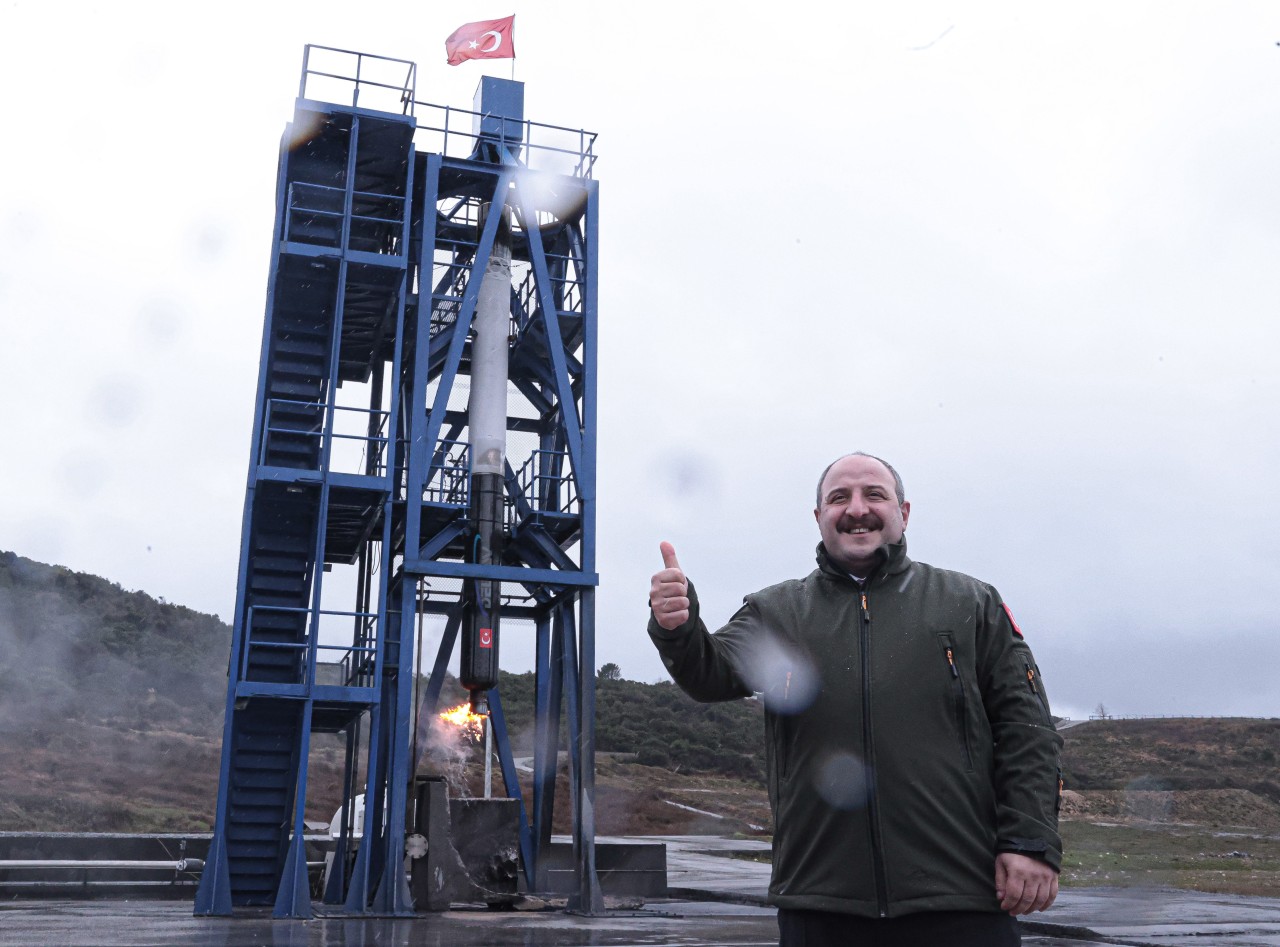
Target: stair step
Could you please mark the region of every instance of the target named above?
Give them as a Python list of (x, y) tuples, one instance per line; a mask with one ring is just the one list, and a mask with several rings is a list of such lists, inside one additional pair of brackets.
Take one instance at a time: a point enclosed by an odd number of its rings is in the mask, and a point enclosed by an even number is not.
[(251, 665), (243, 680), (259, 684), (287, 686), (302, 684), (300, 668), (260, 668)]
[(276, 351), (293, 355), (312, 357), (325, 359), (328, 352), (329, 332), (318, 330), (314, 332), (282, 331), (278, 330), (273, 334), (272, 341)]
[[(300, 629), (295, 630), (291, 629), (283, 630), (274, 628), (264, 629), (254, 627), (252, 631), (251, 640), (255, 647), (253, 654), (254, 659), (261, 656), (272, 655), (300, 656), (301, 652), (290, 648), (267, 647), (271, 645), (300, 645), (304, 640)], [(274, 666), (280, 666), (280, 661), (262, 662)]]
[(272, 431), (286, 430), (301, 433), (320, 433), (323, 429), (323, 418), (321, 409), (306, 406), (275, 403), (272, 407), (269, 426)]
[(273, 860), (277, 855), (284, 824), (283, 818), (280, 824), (274, 827), (267, 827), (257, 824), (236, 824), (234, 833), (229, 826), (227, 834), (228, 843), (235, 847), (228, 852), (247, 863), (252, 861)]
[(232, 874), (247, 882), (242, 886), (236, 886), (255, 890), (267, 890), (267, 887), (274, 887), (275, 879), (274, 863), (277, 856), (273, 853), (269, 856), (246, 859), (240, 859), (230, 856)]
[(320, 441), (318, 436), (309, 435), (301, 437), (276, 431), (270, 434), (267, 442), (266, 453), (270, 455), (277, 455), (285, 458), (318, 457), (320, 450)]
[(268, 454), (264, 459), (265, 465), (279, 468), (303, 471), (314, 471), (318, 469), (318, 463), (316, 459), (294, 454)]
[(296, 555), (300, 558), (309, 557), (313, 551), (312, 544), (309, 538), (311, 523), (295, 524), (302, 527), (302, 533), (293, 535), (272, 531), (259, 531), (254, 535), (251, 548), (254, 555), (265, 553), (276, 555)]
[[(251, 628), (251, 638), (256, 643), (301, 643), (305, 635), (305, 616), (295, 616), (269, 612), (255, 611), (253, 624)], [(270, 618), (281, 619), (273, 621), (266, 620)]]
[(317, 342), (327, 346), (331, 333), (331, 322), (326, 315), (317, 313), (308, 308), (288, 306), (283, 300), (276, 310), (273, 320), (273, 339), (292, 343)]
[(259, 660), (255, 658), (249, 662), (247, 670), (247, 679), (260, 683), (273, 684), (288, 684), (297, 683), (302, 671), (302, 661), (298, 658), (288, 658), (281, 660)]
[(257, 731), (248, 733), (241, 731), (236, 734), (236, 747), (237, 751), (269, 753), (288, 753), (292, 745), (295, 727), (291, 719), (288, 727), (268, 732), (264, 731)]
[[(308, 603), (306, 596), (300, 593), (305, 592), (305, 588), (272, 588), (267, 586), (271, 581), (270, 576), (262, 576), (262, 585), (253, 584), (248, 605), (255, 606), (307, 607)], [(273, 612), (268, 609), (264, 614), (276, 619), (305, 620), (305, 613), (295, 613)], [(287, 627), (289, 626), (277, 623), (276, 627)], [(255, 621), (260, 616), (255, 611)]]
[(252, 568), (248, 580), (249, 588), (253, 591), (265, 591), (298, 593), (305, 591), (306, 582), (304, 574), (283, 574), (272, 572), (263, 572)]
[[(301, 644), (304, 640), (301, 629), (255, 628), (252, 632), (252, 641), (254, 645)], [(287, 654), (289, 649), (263, 647), (254, 652), (265, 654), (273, 651), (280, 654)]]
[(302, 381), (292, 378), (274, 377), (268, 378), (267, 387), (268, 397), (298, 400), (318, 400), (322, 387), (318, 378)]
[(253, 575), (266, 574), (304, 576), (307, 570), (307, 557), (303, 555), (291, 555), (280, 553), (255, 552), (250, 562), (250, 569)]
[(234, 767), (238, 770), (259, 772), (268, 771), (280, 772), (288, 768), (291, 757), (290, 748), (282, 747), (278, 749), (259, 746), (258, 747), (237, 752), (233, 761)]
[(240, 824), (228, 827), (227, 838), (229, 845), (234, 845), (234, 855), (246, 859), (274, 859), (278, 850), (283, 824), (283, 818), (279, 826), (270, 828), (254, 824)]
[(265, 891), (275, 886), (275, 861), (278, 856), (274, 854), (263, 858), (239, 859), (229, 854), (231, 874), (244, 883), (235, 886), (238, 890)]
[[(301, 382), (314, 385), (317, 395), (321, 383), (327, 375), (327, 368), (312, 366), (274, 364), (270, 367), (268, 385), (274, 391), (280, 382)], [(294, 400), (307, 400), (299, 398)]]
[(259, 808), (239, 806), (233, 803), (229, 808), (229, 818), (242, 825), (280, 826), (284, 820), (285, 813), (282, 811), (282, 807)]
[(271, 403), (271, 427), (291, 425), (300, 430), (317, 429), (322, 428), (323, 406), (311, 402), (297, 403), (293, 398)]
[(286, 792), (283, 787), (269, 788), (253, 788), (237, 787), (232, 807), (250, 806), (248, 807), (282, 809), (286, 804)]
[(235, 772), (233, 784), (237, 789), (268, 790), (288, 788), (285, 784), (285, 777), (291, 772), (286, 760), (286, 765), (271, 770), (261, 769), (251, 769)]

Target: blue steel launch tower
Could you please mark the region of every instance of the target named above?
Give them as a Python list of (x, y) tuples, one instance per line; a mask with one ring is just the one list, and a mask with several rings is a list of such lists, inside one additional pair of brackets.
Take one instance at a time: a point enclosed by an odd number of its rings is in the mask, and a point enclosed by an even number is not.
[[(471, 112), (416, 101), (414, 63), (308, 45), (294, 115), (281, 145), (271, 263), (246, 495), (214, 838), (196, 899), (196, 914), (230, 914), (239, 905), (271, 905), (279, 918), (311, 916), (304, 828), (310, 750), (315, 734), (343, 733), (346, 743), (342, 828), (324, 899), (351, 914), (412, 912), (404, 865), (406, 814), (415, 763), (414, 633), (426, 616), (442, 625), (442, 640), (418, 711), (432, 714), (456, 646), (473, 707), (489, 712), (507, 795), (521, 798), (496, 679), (500, 636), (529, 630), (536, 638), (536, 718), (532, 813), (521, 808), (520, 854), (526, 888), (545, 891), (562, 704), (566, 714), (578, 910), (597, 912), (602, 906), (594, 859), (594, 672), (597, 191), (592, 134), (524, 120), (522, 83), (485, 77)], [(480, 432), (479, 397), (498, 401), (496, 421)], [(363, 833), (352, 818), (358, 796), (364, 799)]]

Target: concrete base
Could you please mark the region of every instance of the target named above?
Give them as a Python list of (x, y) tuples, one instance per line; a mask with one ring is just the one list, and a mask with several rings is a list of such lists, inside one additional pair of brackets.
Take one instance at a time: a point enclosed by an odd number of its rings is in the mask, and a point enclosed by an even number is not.
[[(607, 896), (657, 899), (668, 897), (666, 848), (664, 843), (633, 840), (625, 842), (597, 840), (595, 850), (597, 873), (602, 892)], [(571, 842), (553, 841), (548, 860), (549, 866), (547, 875), (551, 894), (568, 895), (577, 893), (576, 869)]]
[(454, 903), (511, 904), (517, 895), (518, 861), (518, 801), (511, 799), (449, 799), (446, 784), (440, 778), (420, 777), (416, 784), (414, 832), (422, 841), (410, 838), (410, 889), (417, 911), (445, 911)]

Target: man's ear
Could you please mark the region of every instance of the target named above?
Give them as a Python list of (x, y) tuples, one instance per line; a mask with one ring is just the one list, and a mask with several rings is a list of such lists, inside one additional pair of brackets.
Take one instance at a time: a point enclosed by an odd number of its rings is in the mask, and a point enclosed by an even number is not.
[(910, 501), (904, 501), (901, 505), (901, 509), (904, 529), (906, 528), (908, 522), (910, 510)]
[(813, 512), (815, 521), (820, 524), (820, 512), (819, 508), (815, 508)]

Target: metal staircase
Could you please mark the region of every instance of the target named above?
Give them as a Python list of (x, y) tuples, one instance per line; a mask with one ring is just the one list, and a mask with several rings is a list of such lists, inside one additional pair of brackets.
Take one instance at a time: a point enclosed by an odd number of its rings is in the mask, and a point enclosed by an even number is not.
[[(275, 235), (246, 501), (215, 836), (196, 900), (196, 914), (228, 914), (238, 905), (274, 905), (277, 916), (311, 915), (304, 832), (309, 749), (316, 733), (347, 731), (377, 712), (385, 698), (382, 677), (386, 647), (385, 576), (375, 576), (370, 548), (382, 544), (390, 524), (392, 411), (382, 409), (387, 379), (399, 372), (405, 294), (414, 120), (410, 117), (300, 99), (280, 152)], [(362, 593), (356, 607), (326, 607), (324, 573), (337, 564), (357, 566)]]

